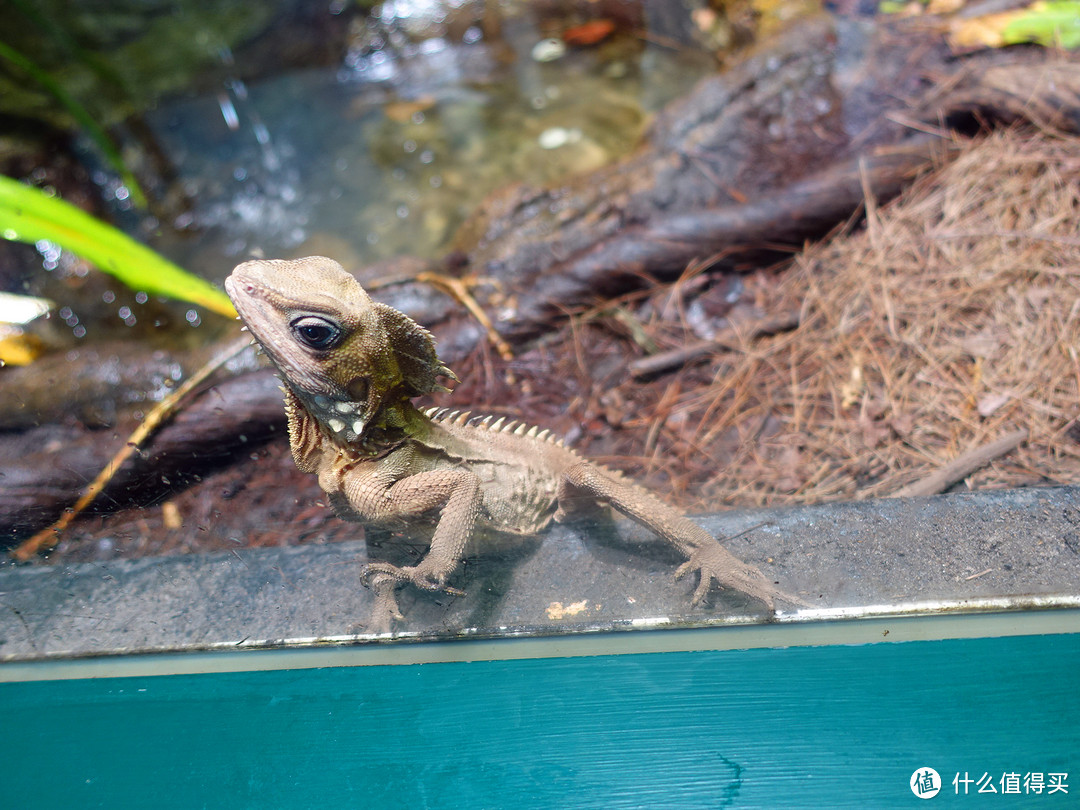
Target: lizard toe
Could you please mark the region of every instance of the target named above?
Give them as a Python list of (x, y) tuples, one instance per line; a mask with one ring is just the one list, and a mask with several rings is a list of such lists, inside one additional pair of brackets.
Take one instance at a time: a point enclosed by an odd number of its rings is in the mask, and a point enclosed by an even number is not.
[(453, 596), (465, 596), (465, 591), (448, 585), (440, 581), (426, 577), (422, 572), (416, 571), (410, 576), (408, 581), (418, 588), (429, 591), (437, 591), (446, 593)]
[(384, 562), (375, 562), (363, 565), (360, 571), (361, 582), (366, 586), (376, 588), (376, 583), (388, 577), (398, 583), (410, 581), (407, 568), (403, 568)]
[(371, 614), (367, 624), (368, 632), (379, 634), (388, 633), (392, 630), (395, 620), (402, 620), (403, 616), (399, 608), (396, 593), (399, 583), (395, 577), (381, 572), (370, 572), (369, 584), (375, 596)]
[(431, 577), (418, 566), (399, 567), (386, 562), (378, 562), (365, 565), (361, 572), (361, 579), (364, 584), (373, 584), (379, 576), (391, 578), (398, 584), (409, 583), (422, 590), (443, 592), (455, 596), (465, 596), (465, 591), (448, 585), (436, 578)]

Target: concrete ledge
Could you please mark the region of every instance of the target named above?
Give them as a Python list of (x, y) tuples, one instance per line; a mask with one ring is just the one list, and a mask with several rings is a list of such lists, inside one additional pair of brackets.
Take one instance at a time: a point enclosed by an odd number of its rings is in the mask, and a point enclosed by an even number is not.
[[(782, 621), (963, 608), (964, 600), (983, 600), (974, 607), (1003, 610), (1074, 604), (1080, 594), (1080, 487), (1059, 487), (732, 512), (698, 518), (714, 535), (736, 536), (727, 547), (816, 608), (804, 612), (783, 604)], [(29, 661), (53, 657), (270, 645), (276, 640), (336, 640), (362, 632), (372, 602), (356, 573), (368, 554), (364, 542), (271, 549), (241, 549), (229, 554), (183, 556), (53, 567), (0, 564), (0, 660)], [(755, 604), (733, 592), (714, 593), (711, 605), (695, 609), (688, 604), (693, 583), (672, 580), (678, 560), (644, 531), (621, 520), (613, 526), (555, 527), (527, 546), (470, 560), (454, 583), (469, 593), (458, 598), (403, 589), (406, 638), (445, 639), (512, 634), (520, 636), (664, 625), (680, 628), (764, 622)], [(416, 550), (398, 542), (375, 555), (407, 557)]]

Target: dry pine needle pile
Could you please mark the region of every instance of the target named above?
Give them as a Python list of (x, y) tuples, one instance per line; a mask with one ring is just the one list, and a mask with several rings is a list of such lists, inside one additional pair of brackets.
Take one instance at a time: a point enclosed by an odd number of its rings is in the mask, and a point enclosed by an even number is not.
[(694, 443), (705, 447), (723, 431), (737, 449), (702, 494), (739, 504), (804, 502), (888, 495), (972, 449), (1018, 429), (1028, 429), (1029, 441), (966, 479), (973, 488), (1080, 482), (1080, 359), (1080, 140), (1007, 131), (968, 146), (956, 160), (920, 181), (893, 204), (869, 212), (865, 230), (806, 251), (778, 284), (761, 290), (765, 311), (802, 310), (799, 329), (752, 345), (745, 354), (723, 357)]

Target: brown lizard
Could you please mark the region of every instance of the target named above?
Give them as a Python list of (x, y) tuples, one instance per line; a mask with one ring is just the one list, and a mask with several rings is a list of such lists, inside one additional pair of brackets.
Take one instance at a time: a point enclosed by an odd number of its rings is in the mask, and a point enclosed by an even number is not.
[(458, 379), (438, 358), (431, 334), (403, 313), (371, 299), (356, 280), (331, 258), (313, 257), (297, 260), (257, 260), (238, 265), (224, 284), (245, 325), (282, 375), (292, 454), (300, 471), (314, 473), (341, 518), (410, 534), (429, 542), (428, 552), (417, 564), (403, 567), (379, 561), (366, 564), (362, 577), (377, 596), (370, 629), (384, 633), (400, 615), (396, 592), (405, 582), (426, 590), (461, 593), (445, 583), (461, 562), (467, 543), (477, 534), (533, 536), (551, 523), (585, 515), (605, 503), (656, 533), (686, 558), (674, 576), (699, 575), (692, 603), (699, 604), (714, 585), (736, 589), (760, 601), (772, 614), (775, 598), (806, 604), (774, 587), (757, 568), (739, 561), (702, 528), (618, 474), (589, 463), (547, 431), (516, 422), (436, 409), (418, 410), (411, 399), (436, 391), (448, 391), (437, 378)]

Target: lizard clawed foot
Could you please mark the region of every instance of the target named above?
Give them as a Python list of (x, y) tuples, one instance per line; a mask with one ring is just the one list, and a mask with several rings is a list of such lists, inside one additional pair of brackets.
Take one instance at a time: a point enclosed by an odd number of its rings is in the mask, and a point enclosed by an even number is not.
[(695, 607), (703, 602), (714, 583), (721, 588), (731, 588), (761, 601), (771, 614), (775, 612), (775, 598), (802, 606), (810, 606), (807, 602), (777, 589), (757, 567), (742, 562), (720, 546), (695, 549), (690, 554), (689, 559), (676, 570), (675, 578), (680, 579), (696, 571), (700, 577), (691, 602)]
[(361, 582), (373, 591), (375, 599), (370, 620), (367, 624), (367, 631), (374, 633), (388, 633), (392, 631), (394, 621), (404, 619), (398, 605), (397, 591), (403, 584), (410, 583), (422, 589), (430, 591), (441, 591), (454, 596), (464, 596), (465, 592), (429, 578), (417, 567), (400, 567), (385, 563), (371, 563), (364, 566), (361, 571)]
[(365, 565), (361, 571), (361, 581), (365, 584), (371, 584), (373, 588), (376, 580), (379, 576), (391, 578), (400, 584), (409, 583), (423, 590), (432, 591), (440, 591), (455, 596), (465, 596), (465, 591), (449, 586), (437, 579), (432, 578), (418, 566), (399, 567), (386, 562), (377, 562)]

